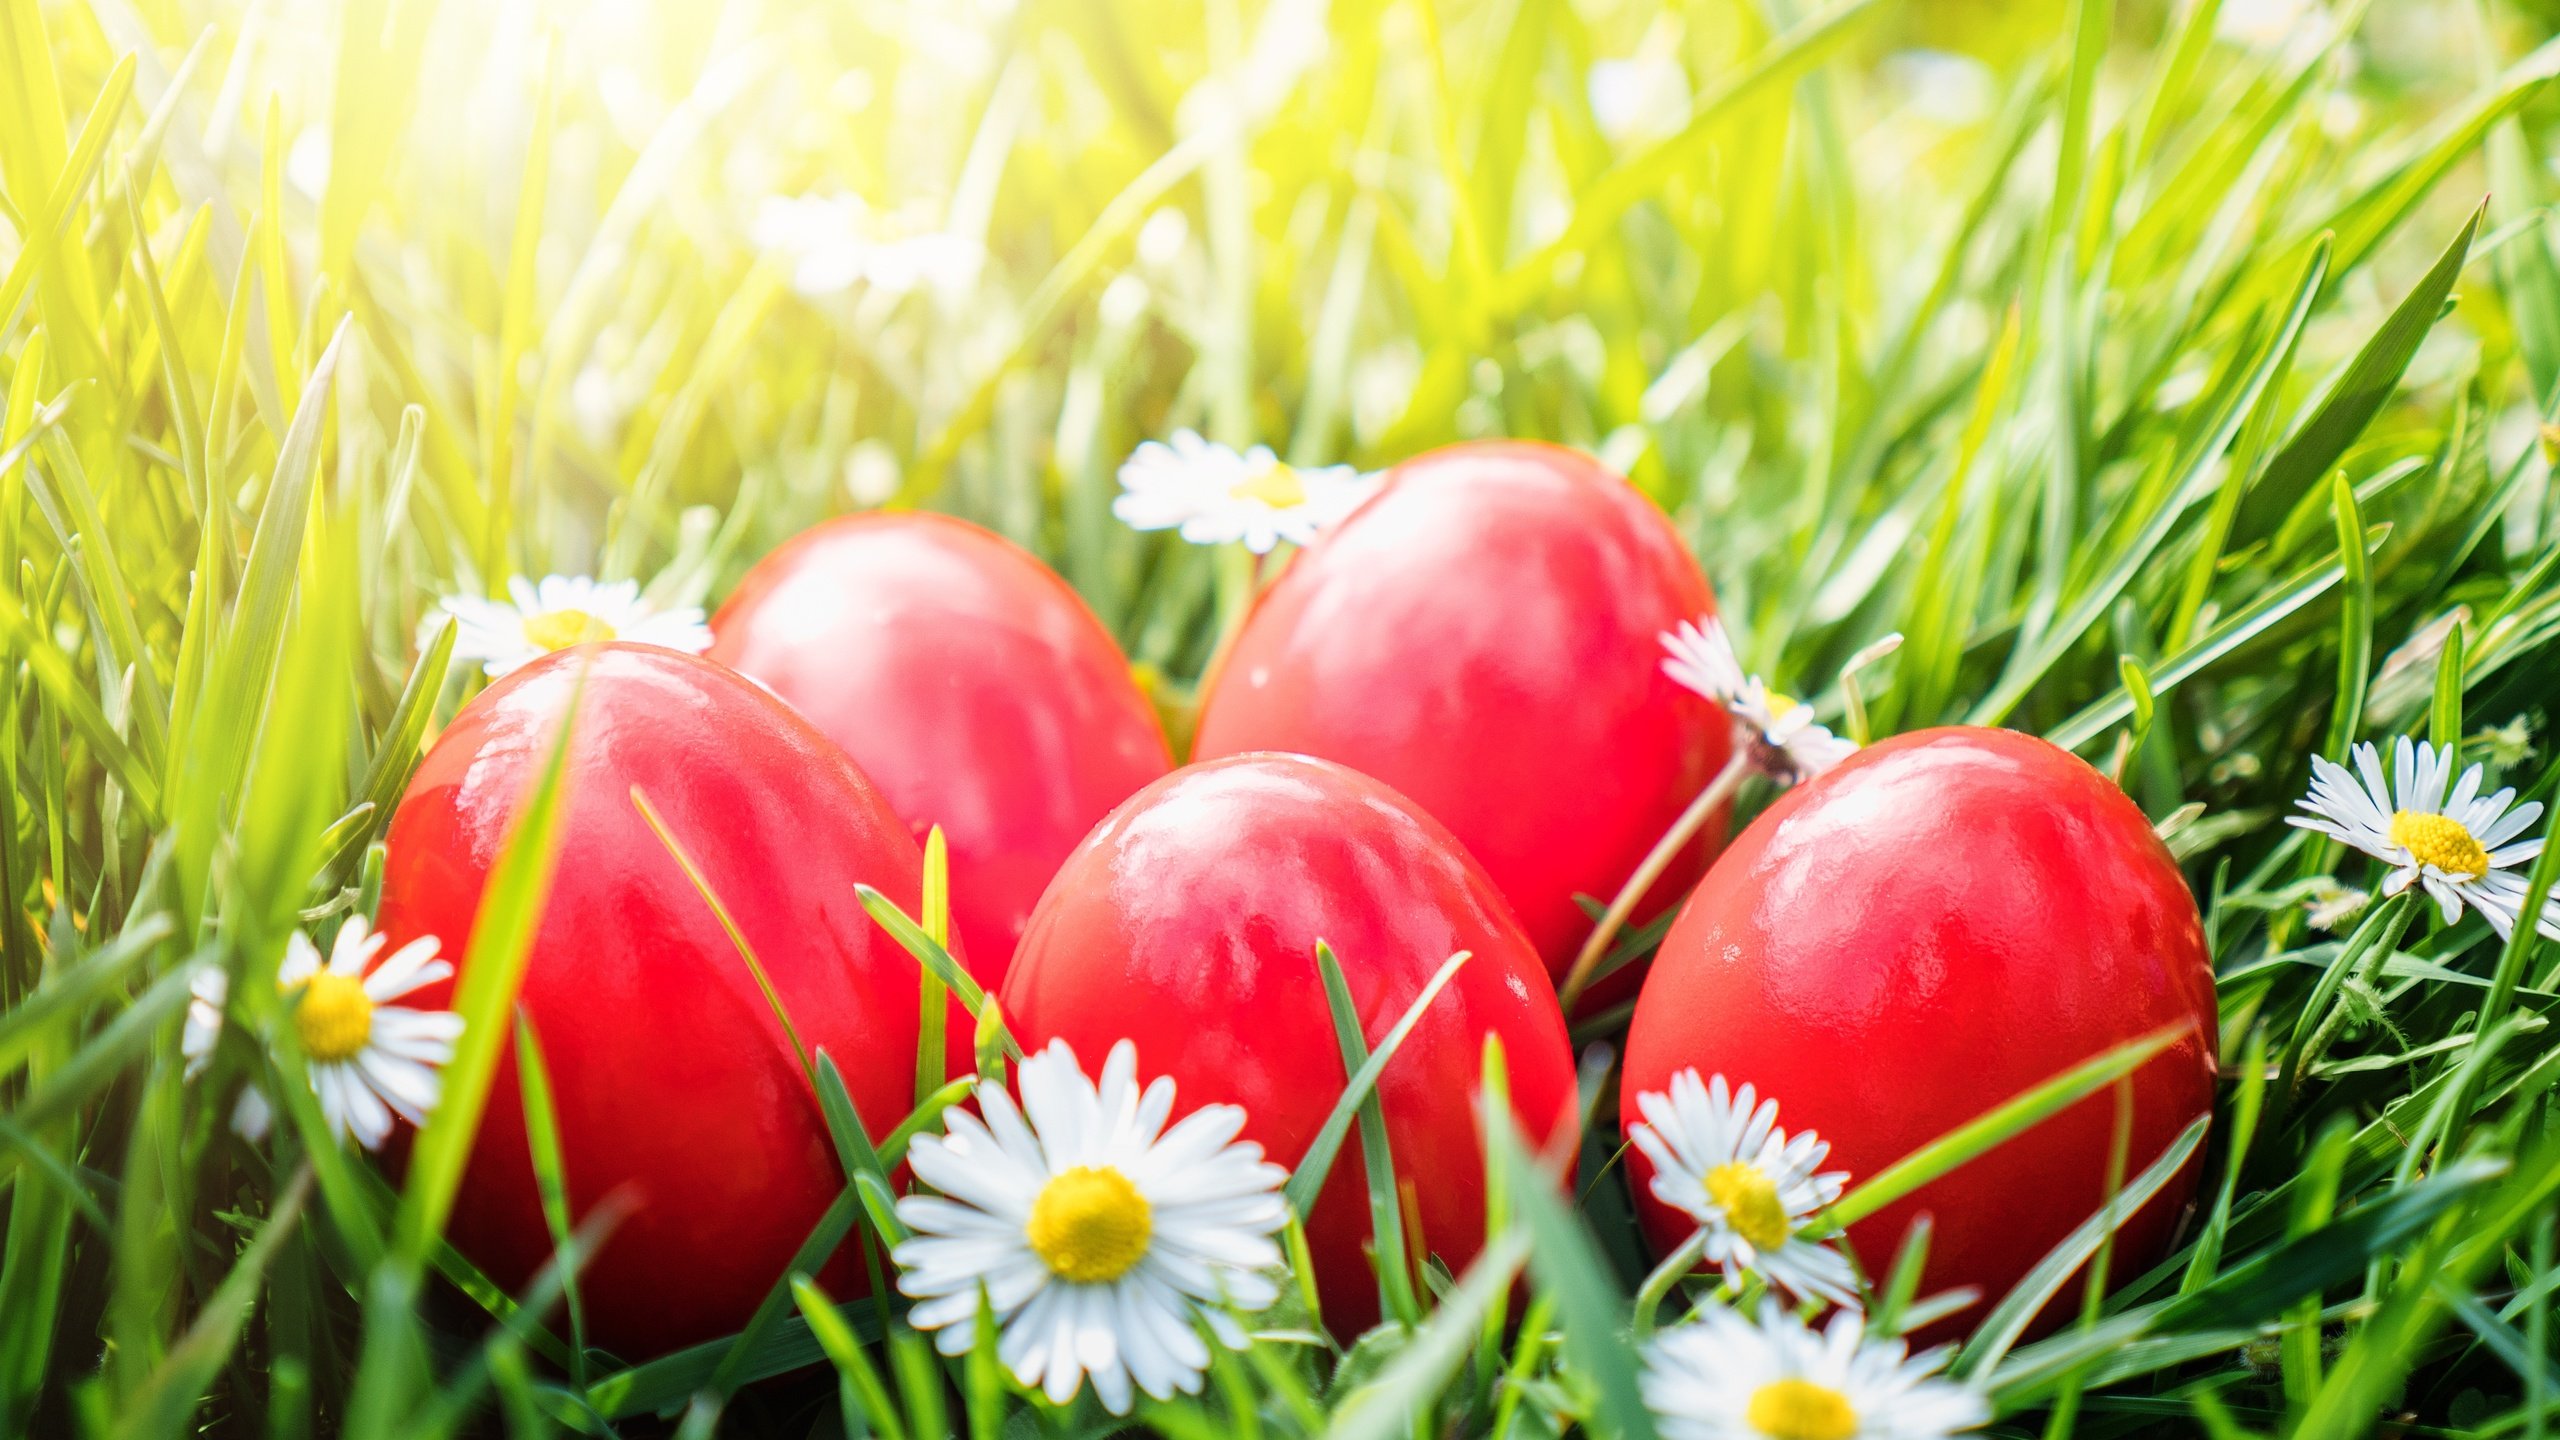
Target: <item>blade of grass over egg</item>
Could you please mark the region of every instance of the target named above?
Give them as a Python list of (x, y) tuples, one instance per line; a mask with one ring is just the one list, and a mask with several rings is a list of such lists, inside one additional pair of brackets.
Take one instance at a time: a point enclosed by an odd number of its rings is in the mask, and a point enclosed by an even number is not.
[(2087, 1267), (2125, 1224), (2182, 1170), (2201, 1145), (2211, 1122), (2210, 1116), (2198, 1116), (2151, 1163), (2036, 1263), (1974, 1330), (1952, 1371), (1962, 1377), (1978, 1375), (1993, 1367), (2072, 1276)]
[(728, 909), (636, 784), (629, 790), (630, 801), (717, 920), (778, 1023), (804, 1076), (815, 1084), (816, 1075), (810, 1054), (767, 972)]
[[(881, 1155), (873, 1143), (833, 1059), (822, 1048), (817, 1055), (816, 1082), (824, 1119), (849, 1185), (859, 1192), (866, 1212), (879, 1235), (891, 1245), (907, 1237), (906, 1229), (894, 1214), (895, 1189)], [(876, 1288), (880, 1278), (876, 1273), (871, 1277)]]
[(2240, 1181), (2261, 1116), (2267, 1084), (2266, 1030), (2262, 1025), (2250, 1028), (2242, 1053), (2239, 1075), (2217, 1184), (2212, 1205), (2181, 1276), (2179, 1294), (2194, 1293), (2218, 1271)]
[[(875, 887), (858, 883), (855, 894), (868, 914), (958, 998), (973, 1016), (983, 1016), (990, 1000), (981, 986), (954, 960), (946, 949)], [(1001, 1035), (1005, 1054), (1018, 1063), (1024, 1056), (1019, 1044), (1008, 1030)]]
[[(1293, 1171), (1284, 1192), (1296, 1214), (1311, 1215), (1341, 1145), (1354, 1122), (1374, 1103), (1376, 1088), (1384, 1070), (1439, 994), (1472, 957), (1472, 952), (1460, 950), (1443, 963), (1377, 1045), (1362, 1059)], [(1331, 981), (1326, 982), (1329, 1003), (1335, 993)], [(1341, 1016), (1336, 1013), (1337, 1037), (1341, 1034)]]
[(1829, 1225), (1844, 1229), (2026, 1131), (2132, 1073), (2191, 1033), (2189, 1026), (2173, 1023), (2112, 1048), (2023, 1092), (1891, 1164), (1851, 1189), (1827, 1213)]
[[(914, 1093), (917, 1104), (923, 1105), (946, 1080), (945, 1048), (948, 989), (931, 965), (919, 966), (919, 1021)], [(950, 914), (947, 845), (940, 825), (931, 827), (924, 846), (920, 904), (923, 931), (927, 938), (947, 952), (950, 939)]]
[[(1382, 1110), (1372, 1079), (1370, 1091), (1357, 1102), (1365, 1175), (1369, 1194), (1373, 1261), (1380, 1287), (1382, 1312), (1410, 1326), (1418, 1322), (1421, 1313), (1412, 1275), (1405, 1265), (1406, 1248), (1393, 1159)], [(1339, 963), (1328, 944), (1319, 939), (1314, 950), (1340, 1050), (1348, 1094), (1350, 1077), (1360, 1075), (1371, 1057), (1356, 1007)]]
[(443, 1230), (494, 1078), (499, 1055), (541, 920), (565, 818), (567, 762), (585, 681), (583, 668), (577, 674), (542, 771), (514, 821), (492, 867), (474, 919), (452, 1002), (465, 1025), (442, 1079), (442, 1098), (413, 1146), (397, 1219), (398, 1252), (411, 1267), (419, 1265)]

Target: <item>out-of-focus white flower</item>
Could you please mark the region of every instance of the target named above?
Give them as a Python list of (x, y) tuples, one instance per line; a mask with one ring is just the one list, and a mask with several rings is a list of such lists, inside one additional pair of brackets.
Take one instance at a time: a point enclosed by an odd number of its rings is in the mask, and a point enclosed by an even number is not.
[(1350, 406), (1354, 432), (1364, 443), (1382, 436), (1404, 415), (1411, 402), (1424, 365), (1419, 350), (1409, 339), (1398, 338), (1360, 356), (1352, 365), (1350, 373)]
[(1586, 74), (1586, 91), (1595, 125), (1610, 139), (1622, 142), (1660, 139), (1677, 132), (1688, 122), (1692, 94), (1686, 70), (1668, 46), (1643, 50), (1633, 56), (1595, 61)]
[(1179, 208), (1168, 205), (1155, 210), (1141, 226), (1135, 244), (1135, 250), (1140, 261), (1147, 266), (1160, 269), (1175, 263), (1188, 243), (1190, 230), (1188, 219)]
[(2216, 38), (2261, 51), (2280, 51), (2317, 28), (2327, 15), (2319, 0), (2224, 0), (2215, 20)]
[(1118, 473), (1124, 490), (1113, 502), (1113, 514), (1137, 530), (1176, 529), (1191, 544), (1213, 544), (1240, 541), (1257, 554), (1267, 553), (1281, 541), (1309, 545), (1320, 530), (1341, 520), (1374, 490), (1377, 481), (1349, 466), (1293, 468), (1263, 445), (1242, 453), (1183, 429), (1166, 442), (1149, 441), (1140, 445)]
[(311, 199), (320, 199), (326, 192), (332, 169), (332, 137), (326, 125), (312, 125), (299, 132), (289, 146), (283, 169), (283, 177), (295, 189)]
[(912, 216), (883, 215), (852, 194), (841, 192), (765, 198), (751, 229), (751, 240), (761, 250), (789, 268), (795, 290), (812, 298), (834, 294), (865, 283), (877, 290), (902, 295), (927, 287), (946, 294), (964, 290), (976, 279), (985, 258), (983, 248), (974, 241), (925, 226)]
[[(548, 653), (577, 644), (618, 639), (646, 643), (697, 654), (709, 647), (711, 636), (699, 607), (653, 610), (642, 599), (637, 581), (600, 582), (585, 576), (554, 576), (532, 583), (519, 576), (511, 581), (506, 602), (459, 594), (441, 599), (438, 610), (459, 622), (454, 658), (482, 661), (486, 675), (496, 679)], [(421, 643), (443, 624), (439, 615), (431, 614), (422, 628)]]
[(1889, 55), (1880, 67), (1884, 76), (1903, 96), (1907, 113), (1937, 125), (1952, 128), (1976, 124), (1990, 115), (1996, 103), (1997, 85), (1990, 67), (1972, 57), (1944, 50), (1913, 48)]
[(896, 494), (902, 478), (901, 467), (895, 452), (889, 445), (876, 439), (867, 439), (852, 445), (845, 460), (844, 481), (848, 497), (859, 507), (869, 508), (884, 504)]
[(181, 1053), (185, 1063), (184, 1078), (191, 1081), (199, 1077), (209, 1063), (223, 1026), (223, 1016), (229, 989), (229, 972), (218, 963), (201, 966), (190, 980), (190, 1001), (181, 1033)]
[[(218, 964), (205, 964), (190, 980), (191, 999), (181, 1035), (181, 1053), (185, 1062), (184, 1079), (191, 1082), (199, 1078), (209, 1063), (224, 1026), (224, 1012), (229, 990), (229, 972)], [(230, 1124), (235, 1132), (253, 1143), (264, 1140), (272, 1125), (272, 1108), (260, 1086), (252, 1082), (243, 1086), (234, 1106)]]

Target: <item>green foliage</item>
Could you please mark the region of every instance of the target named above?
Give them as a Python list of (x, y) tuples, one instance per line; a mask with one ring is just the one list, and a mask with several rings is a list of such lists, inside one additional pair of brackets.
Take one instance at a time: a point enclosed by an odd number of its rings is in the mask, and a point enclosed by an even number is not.
[[(904, 1147), (964, 1096), (929, 1052), (909, 1117), (858, 1116), (828, 1055), (803, 1057), (848, 1181), (743, 1333), (639, 1364), (588, 1349), (576, 1275), (618, 1213), (571, 1214), (539, 1041), (512, 1003), (557, 839), (557, 754), (483, 900), (444, 1104), (394, 1181), (329, 1136), (269, 983), (290, 934), (372, 909), (383, 831), (423, 747), (481, 682), (433, 602), (553, 571), (644, 579), (659, 604), (699, 604), (814, 519), (862, 504), (927, 504), (981, 521), (1046, 555), (1115, 630), (1174, 723), (1257, 572), (1111, 520), (1119, 459), (1176, 428), (1369, 468), (1465, 436), (1542, 435), (1603, 455), (1675, 517), (1752, 662), (1874, 735), (1969, 719), (2039, 731), (2113, 769), (2190, 869), (2217, 958), (2225, 1078), (2211, 1126), (2118, 1164), (2119, 1194), (2014, 1295), (1980, 1297), (1962, 1366), (2015, 1433), (2548, 1433), (2560, 1379), (2553, 1343), (2557, 953), (2410, 900), (2310, 913), (2373, 880), (2365, 860), (2281, 825), (2316, 751), (2426, 735), (2547, 804), (2560, 643), (2560, 500), (2549, 481), (2560, 363), (2547, 4), (2447, 0), (2315, 11), (2259, 46), (2237, 0), (2087, 0), (2065, 7), (1772, 0), (1384, 0), (764, 6), (0, 0), (0, 1434), (1106, 1434), (1095, 1404), (1046, 1408), (982, 1353), (946, 1363), (884, 1296)], [(1203, 1390), (1131, 1422), (1166, 1435), (1646, 1434), (1635, 1340), (1713, 1293), (1681, 1264), (1643, 1275), (1612, 1133), (1590, 1136), (1566, 1206), (1528, 1142), (1492, 1120), (1495, 1210), (1473, 1263), (1408, 1254), (1375, 1085), (1430, 999), (1363, 1024), (1326, 955), (1346, 1085), (1296, 1202), (1358, 1129), (1390, 1324), (1337, 1342), (1292, 1298)], [(511, 1297), (441, 1239), (493, 1067), (515, 1055), (557, 1258)], [(839, 190), (972, 262), (961, 284), (830, 286), (764, 223), (770, 198)], [(1843, 1224), (2128, 1074), (2157, 1036), (2056, 1078), (1852, 1188)], [(946, 948), (949, 898), (935, 866), (918, 916), (857, 897), (916, 960), (922, 1013), (966, 1006), (991, 1074), (1021, 1049)], [(2117, 1221), (2193, 1152), (2204, 1180), (2174, 1252), (2139, 1273), (2108, 1244)], [(1861, 1260), (1893, 1326), (1946, 1313), (1916, 1286), (1927, 1237)], [(220, 971), (236, 1023), (193, 1079), (178, 1048), (192, 984)], [(2095, 1263), (2115, 1285), (2058, 1332), (2025, 1339), (2027, 1317)], [(253, 1145), (229, 1127), (247, 1086), (275, 1098), (276, 1133)], [(809, 1277), (850, 1246), (870, 1298), (834, 1301)], [(1602, 967), (1637, 959), (1659, 927), (1621, 935)], [(1576, 1037), (1608, 1042), (1624, 1016), (1587, 1013)]]

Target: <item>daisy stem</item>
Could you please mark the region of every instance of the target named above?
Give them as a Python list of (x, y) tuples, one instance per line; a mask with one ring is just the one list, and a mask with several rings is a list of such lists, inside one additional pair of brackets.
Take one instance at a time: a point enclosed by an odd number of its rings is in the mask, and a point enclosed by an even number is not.
[(1582, 992), (1597, 976), (1598, 968), (1637, 904), (1714, 813), (1728, 802), (1751, 767), (1749, 746), (1738, 746), (1725, 766), (1661, 837), (1621, 887), (1576, 958), (1559, 992), (1560, 1002), (1569, 1015)]
[(1704, 1255), (1708, 1231), (1702, 1226), (1647, 1276), (1634, 1300), (1632, 1321), (1634, 1338), (1640, 1343), (1653, 1335), (1656, 1315), (1662, 1302), (1682, 1278), (1693, 1272)]
[[(2341, 972), (2352, 963), (2356, 969), (2351, 984), (2369, 986), (2382, 965), (2394, 953), (2415, 916), (2415, 906), (2408, 892), (2387, 899), (2382, 908), (2351, 939), (2337, 963)], [(2284, 1065), (2285, 1091), (2288, 1100), (2298, 1092), (2303, 1080), (2345, 1023), (2351, 1009), (2339, 992), (2346, 988), (2325, 983), (2315, 994), (2315, 1004), (2326, 1002), (2317, 1026)], [(2354, 949), (2358, 939), (2366, 943), (2361, 956)]]

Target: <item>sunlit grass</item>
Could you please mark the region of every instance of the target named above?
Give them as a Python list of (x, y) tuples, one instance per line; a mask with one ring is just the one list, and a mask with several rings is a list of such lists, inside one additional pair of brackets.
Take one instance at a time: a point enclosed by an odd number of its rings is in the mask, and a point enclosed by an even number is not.
[[(663, 603), (713, 599), (768, 547), (830, 512), (888, 502), (955, 510), (1043, 553), (1111, 624), (1174, 715), (1251, 580), (1243, 566), (1112, 522), (1117, 463), (1174, 427), (1370, 468), (1469, 435), (1549, 436), (1603, 455), (1674, 514), (1753, 663), (1845, 724), (1840, 667), (1889, 631), (1906, 642), (1858, 678), (1873, 734), (1966, 719), (2048, 733), (2117, 773), (2188, 865), (2216, 944), (2227, 1060), (2199, 1205), (2172, 1257), (2057, 1337), (1965, 1357), (2015, 1430), (2358, 1433), (2387, 1411), (2504, 1435), (2545, 1430), (2559, 1159), (2544, 1122), (2558, 957), (2461, 925), (2314, 929), (2303, 902), (2365, 871), (2280, 825), (2315, 753), (2398, 732), (2433, 736), (2548, 802), (2560, 594), (2544, 426), (2560, 403), (2560, 268), (2551, 245), (2547, 20), (2491, 0), (2314, 9), (2262, 36), (2264, 4), (1701, 1), (1661, 13), (1594, 0), (562, 6), (0, 0), (0, 1105), (0, 1433), (442, 1434), (477, 1428), (833, 1430), (833, 1385), (746, 1382), (832, 1359), (855, 1413), (992, 1434), (1009, 1389), (992, 1366), (942, 1363), (878, 1311), (786, 1285), (747, 1340), (633, 1369), (575, 1348), (556, 1270), (519, 1310), (436, 1239), (461, 1151), (432, 1129), (400, 1184), (331, 1143), (295, 1084), (268, 1146), (229, 1140), (227, 1098), (260, 1062), (239, 1046), (185, 1084), (177, 1036), (195, 966), (265, 974), (293, 928), (371, 905), (377, 840), (423, 742), (477, 684), (420, 633), (437, 597), (558, 570), (642, 579)], [(1207, 1399), (1145, 1412), (1169, 1435), (1270, 1431), (1632, 1433), (1624, 1327), (1645, 1272), (1605, 1133), (1587, 1147), (1582, 1225), (1497, 1135), (1517, 1214), (1414, 1337), (1338, 1357), (1315, 1336), (1221, 1360)], [(789, 222), (804, 198), (856, 219), (871, 252), (816, 254)], [(1539, 1293), (1516, 1333), (1490, 1324), (1520, 1268)], [(880, 1221), (857, 1181), (834, 1234)]]

